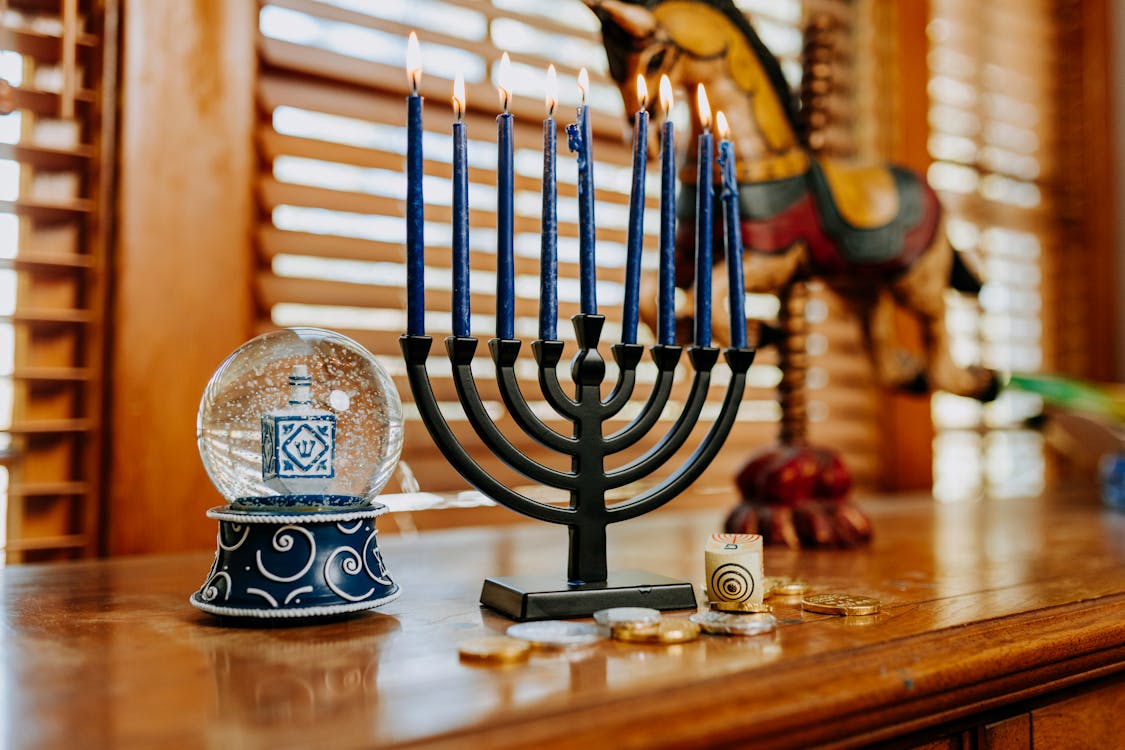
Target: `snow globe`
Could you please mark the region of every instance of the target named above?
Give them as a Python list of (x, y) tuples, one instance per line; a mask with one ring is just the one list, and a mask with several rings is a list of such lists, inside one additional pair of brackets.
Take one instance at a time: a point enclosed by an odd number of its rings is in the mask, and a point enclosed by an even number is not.
[(375, 521), (387, 508), (374, 500), (391, 476), (400, 455), (403, 436), (402, 406), (392, 379), (369, 352), (350, 338), (321, 329), (297, 328), (266, 333), (241, 346), (220, 365), (204, 391), (196, 423), (200, 455), (210, 479), (228, 503), (206, 513), (219, 523), (216, 557), (204, 583), (189, 599), (196, 608), (215, 615), (244, 618), (281, 618), (329, 616), (373, 608), (396, 599), (400, 590), (388, 573), (379, 550)]

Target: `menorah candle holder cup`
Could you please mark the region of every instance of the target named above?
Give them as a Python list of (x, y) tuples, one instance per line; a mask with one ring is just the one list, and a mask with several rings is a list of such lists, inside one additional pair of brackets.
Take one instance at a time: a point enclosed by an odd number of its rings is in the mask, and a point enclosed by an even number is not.
[(556, 372), (564, 350), (563, 341), (539, 340), (532, 342), (542, 396), (552, 409), (573, 425), (572, 435), (565, 435), (548, 426), (531, 409), (520, 388), (514, 368), (523, 342), (513, 339), (490, 339), (489, 346), (502, 399), (517, 426), (546, 448), (571, 458), (571, 471), (561, 471), (536, 462), (513, 445), (488, 414), (478, 392), (471, 366), (478, 342), (476, 338), (451, 336), (445, 340), (458, 398), (469, 422), (489, 451), (531, 482), (569, 492), (569, 505), (553, 505), (529, 498), (495, 479), (464, 449), (441, 413), (425, 367), (433, 341), (430, 336), (404, 334), (400, 339), (412, 392), (423, 421), (444, 457), (473, 486), (500, 504), (534, 519), (567, 526), (570, 535), (567, 576), (521, 576), (486, 579), (480, 602), (516, 620), (581, 617), (611, 606), (645, 606), (663, 610), (695, 608), (697, 600), (691, 583), (639, 571), (610, 572), (607, 565), (606, 526), (640, 516), (669, 502), (694, 482), (715, 458), (734, 424), (755, 350), (728, 348), (723, 353), (732, 373), (719, 414), (692, 453), (679, 468), (634, 498), (607, 505), (606, 493), (650, 476), (666, 464), (687, 441), (699, 419), (721, 350), (714, 347), (690, 346), (687, 353), (694, 375), (684, 408), (666, 434), (644, 454), (618, 468), (606, 470), (606, 458), (637, 444), (653, 430), (669, 399), (682, 347), (657, 344), (649, 349), (658, 373), (645, 405), (627, 425), (607, 435), (605, 425), (631, 401), (644, 346), (616, 343), (610, 348), (619, 371), (616, 384), (605, 399), (600, 395), (607, 368), (597, 348), (605, 319), (602, 315), (580, 314), (572, 318), (579, 349), (570, 366), (575, 389), (573, 398), (566, 393)]

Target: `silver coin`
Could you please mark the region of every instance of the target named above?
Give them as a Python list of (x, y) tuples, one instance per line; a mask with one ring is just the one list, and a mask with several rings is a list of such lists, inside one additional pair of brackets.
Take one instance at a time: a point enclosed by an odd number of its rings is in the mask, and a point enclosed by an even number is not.
[(508, 636), (525, 640), (536, 646), (546, 648), (570, 648), (588, 645), (604, 640), (605, 636), (596, 625), (591, 624), (556, 620), (519, 623), (509, 627), (507, 631)]
[(608, 627), (624, 624), (658, 624), (662, 618), (661, 612), (655, 609), (639, 607), (617, 607), (597, 611), (593, 615), (594, 620), (601, 626)]
[(777, 619), (771, 614), (762, 613), (748, 614), (742, 614), (714, 611), (697, 612), (689, 618), (708, 633), (715, 634), (749, 636), (756, 635), (773, 631), (777, 626)]

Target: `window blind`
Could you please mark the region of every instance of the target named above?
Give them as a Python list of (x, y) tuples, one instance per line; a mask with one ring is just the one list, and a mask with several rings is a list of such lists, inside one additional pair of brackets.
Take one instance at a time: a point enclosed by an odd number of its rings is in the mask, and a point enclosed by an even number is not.
[[(546, 66), (555, 63), (559, 73), (559, 127), (572, 119), (579, 92), (573, 82), (581, 65), (591, 72), (590, 104), (595, 141), (600, 311), (608, 316), (604, 341), (619, 339), (630, 166), (627, 123), (618, 91), (609, 78), (595, 18), (578, 0), (429, 0), (371, 3), (354, 0), (271, 0), (261, 4), (258, 144), (261, 158), (258, 192), (261, 218), (256, 239), (258, 328), (309, 324), (339, 330), (369, 347), (393, 376), (405, 402), (410, 398), (396, 338), (405, 328), (404, 254), (405, 40), (411, 29), (419, 33), (424, 61), (427, 332), (439, 340), (450, 333), (451, 83), (456, 70), (465, 75), (468, 104), (473, 334), (484, 341), (491, 336), (495, 263), (495, 117), (500, 109), (492, 75), (503, 50), (512, 56), (515, 126), (516, 336), (529, 340), (536, 335), (543, 86)], [(813, 439), (842, 448), (861, 483), (877, 472), (867, 371), (854, 326), (837, 320), (833, 301), (816, 299), (806, 311), (814, 327), (807, 338)], [(779, 411), (774, 390), (780, 379), (776, 354), (765, 351), (750, 372), (750, 386), (733, 435), (703, 484), (718, 488), (728, 504), (733, 472), (754, 449), (776, 439)], [(576, 165), (559, 138), (559, 331), (572, 355), (575, 349), (568, 318), (578, 310)], [(802, 3), (755, 0), (741, 3), (795, 85), (801, 81)], [(409, 403), (404, 457), (427, 491), (457, 490), (466, 486), (438, 453)], [(431, 359), (434, 388), (463, 443), (479, 457), (488, 454), (463, 419), (439, 342)], [(486, 355), (476, 362), (480, 389), (499, 425), (526, 453), (556, 467), (560, 462), (517, 431), (505, 415)], [(644, 269), (655, 273), (659, 173), (649, 170)], [(765, 320), (778, 315), (776, 297), (749, 296), (747, 314)], [(529, 350), (519, 371), (529, 396), (539, 393)], [(823, 0), (815, 3), (845, 18), (851, 13), (849, 3)], [(639, 407), (655, 373), (641, 369), (636, 399)], [(723, 392), (715, 387), (703, 418), (714, 418)], [(688, 382), (684, 371), (671, 400), (682, 402)], [(663, 413), (665, 427), (676, 417), (675, 402)], [(512, 479), (497, 462), (483, 462), (499, 475)], [(545, 404), (536, 405), (541, 417), (556, 418)], [(640, 343), (652, 343), (653, 335), (641, 326)], [(678, 132), (687, 132), (684, 106)], [(726, 385), (720, 366), (717, 385)]]
[(104, 89), (103, 42), (111, 3), (89, 0), (11, 0), (0, 7), (0, 76), (9, 85), (11, 111), (0, 115), (0, 498), (3, 502), (7, 561), (44, 560), (97, 552), (100, 483), (102, 330), (104, 318), (105, 206), (106, 116), (100, 104)]
[[(980, 257), (986, 282), (978, 301), (954, 297), (946, 320), (953, 336), (954, 355), (961, 364), (977, 363), (1004, 371), (1035, 372), (1043, 363), (1042, 265), (1045, 257), (1060, 250), (1054, 217), (1058, 207), (1050, 189), (1055, 142), (1056, 63), (1059, 52), (1051, 2), (1047, 0), (932, 0), (929, 33), (930, 154), (935, 159), (928, 176), (948, 211), (947, 232), (955, 247)], [(932, 402), (936, 432), (934, 456), (935, 495), (940, 499), (958, 499), (986, 492), (995, 496), (1034, 494), (1043, 487), (1045, 466), (1040, 435), (1019, 426), (1041, 408), (1036, 397), (1006, 390), (997, 401), (986, 405), (947, 394), (937, 394)]]

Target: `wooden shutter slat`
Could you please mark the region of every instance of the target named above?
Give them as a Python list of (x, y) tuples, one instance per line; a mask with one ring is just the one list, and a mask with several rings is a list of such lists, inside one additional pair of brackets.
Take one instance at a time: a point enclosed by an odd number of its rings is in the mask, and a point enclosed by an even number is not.
[(12, 435), (39, 435), (84, 432), (89, 432), (96, 428), (95, 420), (88, 419), (64, 419), (15, 422), (7, 429)]
[(94, 266), (94, 261), (90, 256), (84, 255), (59, 253), (52, 254), (42, 253), (22, 254), (13, 258), (0, 258), (0, 268), (33, 271), (39, 270), (56, 271), (88, 270)]
[(10, 496), (18, 498), (32, 498), (42, 496), (75, 495), (85, 495), (91, 492), (91, 488), (87, 482), (77, 482), (56, 481), (52, 482), (30, 482), (22, 484), (10, 491)]
[(59, 149), (32, 145), (0, 143), (0, 159), (11, 159), (36, 167), (49, 170), (75, 169), (94, 156), (93, 148), (86, 146), (78, 146), (72, 149)]
[[(28, 29), (0, 27), (0, 48), (8, 49), (23, 55), (31, 56), (44, 63), (58, 63), (61, 58), (62, 37)], [(79, 51), (90, 50), (99, 44), (96, 36), (83, 33), (76, 36), (75, 41)]]
[[(266, 71), (262, 73), (257, 87), (259, 104), (264, 111), (271, 112), (281, 106), (286, 106), (356, 119), (388, 122), (402, 127), (405, 122), (405, 107), (403, 95), (388, 92), (362, 89), (329, 81), (291, 77)], [(604, 136), (595, 147), (595, 159), (625, 164), (631, 157), (631, 150), (622, 140), (623, 124), (616, 118), (608, 118), (605, 132), (595, 130), (595, 135)], [(495, 106), (495, 92), (491, 91), (485, 102), (490, 103), (490, 109), (482, 109), (469, 100), (465, 121), (471, 139), (492, 143), (496, 141)], [(423, 93), (427, 100), (423, 123), (428, 130), (449, 134), (453, 115), (448, 107), (449, 91), (425, 92), (426, 82), (423, 78)], [(516, 148), (537, 148), (541, 143), (541, 123), (544, 112), (539, 108), (528, 117), (518, 116), (515, 122), (514, 135)], [(571, 113), (563, 111), (556, 115), (561, 125), (571, 119)], [(565, 139), (559, 138), (560, 159), (566, 151)], [(591, 122), (596, 129), (599, 121), (595, 117)]]
[[(270, 0), (267, 4), (286, 8), (320, 18), (377, 30), (405, 38), (412, 31), (417, 31), (416, 27), (311, 0)], [(498, 48), (488, 39), (473, 41), (455, 37), (429, 30), (423, 30), (419, 35), (424, 57), (426, 44), (431, 42), (470, 51), (478, 54), (487, 61), (498, 60), (505, 50)], [(509, 51), (510, 60), (544, 68), (548, 62), (553, 63), (562, 76), (577, 76), (580, 69), (551, 59), (548, 50), (542, 55)], [(542, 26), (539, 16), (529, 21), (525, 16), (503, 12), (498, 14), (489, 14), (494, 18), (512, 18), (534, 26)], [(611, 79), (595, 69), (587, 69), (592, 82), (614, 85)], [(575, 36), (575, 28), (563, 27), (567, 36)], [(599, 41), (595, 34), (590, 34), (591, 41)]]
[(94, 375), (89, 368), (39, 367), (21, 366), (14, 369), (12, 373), (12, 379), (17, 380), (48, 382), (64, 382), (87, 381), (93, 379)]
[[(48, 117), (55, 117), (59, 111), (61, 96), (56, 93), (19, 86), (12, 87), (13, 101), (16, 109), (27, 110), (41, 116)], [(84, 89), (80, 89), (75, 93), (76, 103), (86, 110), (91, 105), (95, 98), (94, 92)], [(80, 111), (80, 115), (85, 113)]]
[[(371, 87), (394, 91), (400, 88), (398, 81), (406, 79), (404, 69), (366, 60), (361, 60), (341, 54), (284, 41), (262, 37), (259, 42), (263, 60), (273, 68), (317, 77), (330, 81), (366, 88)], [(484, 111), (496, 112), (497, 106), (497, 91), (491, 84), (465, 82), (468, 112), (481, 111), (481, 101), (490, 103)], [(517, 94), (512, 97), (510, 110), (517, 120), (541, 121), (545, 115), (542, 98), (534, 99)], [(619, 137), (624, 121), (591, 107), (591, 126), (596, 135)], [(432, 101), (448, 102), (451, 93), (450, 81), (424, 75), (420, 89), (421, 95)], [(399, 110), (404, 109), (400, 99)]]
[[(259, 182), (259, 191), (263, 205), (270, 210), (281, 205), (305, 206), (352, 213), (397, 216), (403, 215), (405, 210), (402, 201), (381, 196), (280, 182), (270, 177), (262, 177)], [(487, 227), (496, 225), (496, 215), (494, 211), (470, 208), (469, 214), (470, 224), (475, 227)], [(449, 223), (452, 219), (452, 207), (431, 204), (426, 207), (427, 220)], [(516, 233), (537, 232), (540, 226), (539, 220), (518, 214), (513, 220)], [(626, 241), (627, 234), (626, 230), (598, 227), (599, 239), (622, 243)], [(574, 222), (559, 220), (559, 235), (577, 236), (579, 226)]]
[(267, 261), (280, 254), (309, 255), (333, 259), (393, 262), (404, 262), (405, 250), (402, 243), (383, 242), (333, 235), (281, 230), (270, 223), (259, 225), (257, 237), (260, 258)]
[(0, 200), (0, 212), (10, 213), (50, 222), (62, 222), (72, 220), (76, 214), (87, 214), (93, 212), (95, 204), (91, 200), (81, 199), (73, 199), (63, 202), (37, 200), (32, 198), (13, 201)]
[[(293, 156), (360, 167), (402, 171), (406, 160), (403, 154), (349, 145), (279, 134), (271, 128), (263, 128), (258, 135), (260, 147), (265, 158), (271, 160), (284, 156)], [(595, 187), (595, 196), (598, 201), (629, 205), (629, 193), (602, 187)], [(452, 165), (448, 162), (431, 158), (424, 161), (427, 175), (452, 179)], [(517, 191), (541, 192), (542, 179), (517, 173), (514, 177), (514, 186)], [(468, 172), (469, 182), (479, 184), (492, 184), (494, 172), (481, 168), (469, 167)], [(573, 182), (561, 180), (557, 183), (557, 194), (560, 199), (577, 197), (577, 185)], [(646, 196), (646, 208), (659, 209), (659, 196), (650, 191)]]
[[(257, 278), (257, 286), (260, 302), (267, 306), (288, 302), (313, 305), (378, 308), (392, 310), (403, 310), (405, 305), (405, 292), (401, 285), (393, 284), (383, 286), (367, 283), (354, 283), (313, 279), (279, 277), (263, 271)], [(428, 310), (434, 312), (449, 312), (451, 308), (450, 293), (446, 290), (429, 290), (427, 297)], [(515, 304), (516, 316), (532, 318), (538, 314), (538, 298), (517, 297)], [(495, 310), (495, 293), (473, 291), (473, 310), (491, 313)], [(559, 317), (565, 319), (579, 311), (578, 302), (559, 301)]]
[(10, 316), (0, 316), (0, 323), (51, 324), (87, 324), (93, 322), (93, 315), (88, 311), (77, 309), (55, 309), (33, 308), (22, 308)]

